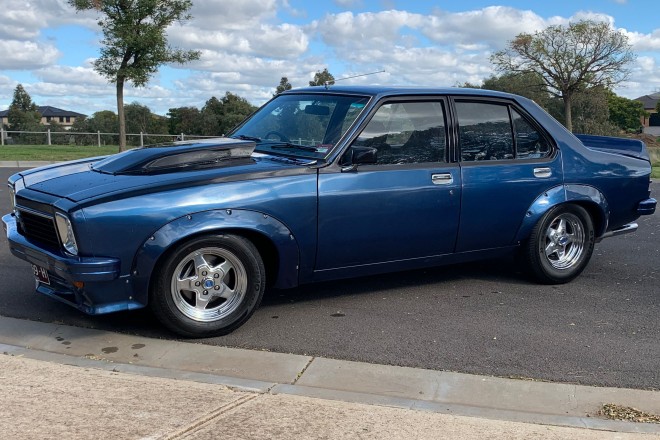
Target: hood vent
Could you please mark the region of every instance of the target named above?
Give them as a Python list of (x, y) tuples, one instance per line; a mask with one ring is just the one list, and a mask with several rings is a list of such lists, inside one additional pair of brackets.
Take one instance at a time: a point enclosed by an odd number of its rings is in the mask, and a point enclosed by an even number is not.
[(209, 139), (181, 142), (137, 148), (110, 156), (96, 163), (91, 167), (95, 171), (108, 174), (156, 174), (219, 166), (223, 166), (226, 161), (234, 159), (249, 159), (256, 146), (255, 142), (226, 138)]

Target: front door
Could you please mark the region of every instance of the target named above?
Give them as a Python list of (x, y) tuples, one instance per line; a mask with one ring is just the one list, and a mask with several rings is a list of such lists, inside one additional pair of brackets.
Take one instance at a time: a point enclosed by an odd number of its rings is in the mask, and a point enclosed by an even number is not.
[(422, 265), (425, 259), (453, 252), (458, 228), (461, 190), (460, 169), (457, 164), (447, 164), (447, 139), (445, 117), (446, 102), (440, 98), (417, 99), (411, 100), (399, 99), (382, 103), (352, 145), (377, 148), (377, 164), (362, 165), (356, 170), (347, 171), (339, 166), (322, 170), (319, 176), (318, 243), (316, 270), (323, 271), (370, 266), (400, 262), (402, 268), (414, 267), (416, 262)]

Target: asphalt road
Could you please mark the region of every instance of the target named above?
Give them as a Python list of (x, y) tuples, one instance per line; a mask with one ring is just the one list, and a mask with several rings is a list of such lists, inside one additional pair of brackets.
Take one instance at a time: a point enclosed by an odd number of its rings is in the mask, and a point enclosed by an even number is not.
[[(246, 324), (228, 336), (197, 341), (207, 344), (327, 357), (340, 359), (507, 377), (517, 377), (605, 386), (660, 389), (660, 214), (640, 218), (638, 233), (608, 239), (598, 244), (590, 264), (578, 279), (566, 285), (546, 286), (530, 283), (509, 260), (490, 261), (305, 286), (293, 290), (267, 292), (261, 307)], [(167, 339), (176, 339), (159, 325), (147, 310), (92, 317), (35, 293), (30, 265), (9, 255), (6, 239), (0, 243), (0, 314), (12, 317), (123, 332)], [(9, 212), (9, 197), (3, 183), (0, 187), (0, 213)], [(0, 168), (1, 183), (17, 169)], [(653, 191), (656, 199), (660, 193), (660, 183), (653, 183)]]

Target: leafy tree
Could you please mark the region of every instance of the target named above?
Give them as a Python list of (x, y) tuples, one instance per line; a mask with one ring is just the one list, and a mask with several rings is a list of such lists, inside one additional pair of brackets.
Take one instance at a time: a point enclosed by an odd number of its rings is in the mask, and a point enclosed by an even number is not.
[[(577, 91), (574, 95), (572, 104), (573, 122), (573, 131), (577, 133), (600, 135), (616, 135), (619, 130), (610, 120), (609, 115), (608, 96), (610, 92), (605, 87), (599, 86)], [(563, 102), (558, 102), (556, 106), (563, 110)]]
[[(128, 133), (136, 134), (144, 133), (143, 139), (145, 144), (163, 143), (163, 137), (149, 137), (148, 134), (168, 134), (167, 123), (167, 119), (161, 116), (152, 113), (148, 107), (135, 102), (125, 106), (125, 113), (127, 122), (126, 127)], [(140, 145), (140, 136), (134, 136), (131, 140), (131, 145)]]
[(35, 131), (40, 125), (41, 115), (36, 104), (32, 102), (30, 95), (25, 90), (21, 84), (18, 84), (14, 91), (13, 98), (8, 110), (8, 121), (10, 130), (21, 131)]
[(220, 100), (214, 97), (208, 100), (202, 110), (202, 130), (204, 135), (215, 136), (223, 135), (228, 132), (256, 110), (256, 107), (250, 104), (246, 99), (234, 94), (230, 92), (226, 92), (225, 96)]
[(273, 95), (275, 96), (285, 91), (290, 90), (292, 89), (292, 85), (289, 82), (288, 78), (286, 77), (282, 77), (279, 84), (276, 89), (276, 93)]
[(618, 96), (612, 92), (609, 92), (607, 100), (609, 109), (609, 120), (619, 128), (622, 130), (629, 132), (637, 132), (641, 127), (640, 117), (641, 118), (647, 115), (647, 114), (643, 107), (643, 103), (639, 101), (633, 100)]
[(542, 78), (536, 73), (506, 73), (500, 76), (492, 76), (484, 81), (482, 88), (516, 94), (526, 97), (534, 101), (542, 107), (546, 108), (549, 102), (550, 96), (544, 83)]
[(457, 87), (483, 89), (499, 91), (521, 95), (533, 100), (542, 107), (546, 108), (549, 102), (550, 96), (542, 79), (536, 73), (506, 73), (500, 76), (492, 76), (484, 80), (483, 85), (479, 85), (468, 82), (456, 84)]
[(629, 73), (627, 67), (635, 58), (626, 35), (612, 29), (608, 23), (588, 20), (582, 20), (565, 26), (554, 25), (533, 34), (521, 33), (510, 41), (507, 48), (492, 55), (491, 60), (500, 71), (507, 73), (534, 73), (540, 76), (551, 94), (562, 99), (564, 108), (565, 126), (572, 131), (572, 116), (571, 112), (572, 98), (577, 92), (598, 86), (610, 87), (626, 79)]
[(173, 135), (188, 134), (196, 134), (198, 135), (202, 133), (201, 122), (201, 114), (198, 108), (192, 107), (181, 107), (169, 109), (167, 116), (169, 117), (168, 126), (169, 133)]
[(660, 100), (659, 100), (656, 105), (655, 109), (657, 113), (660, 113)]
[(67, 0), (78, 12), (95, 9), (102, 15), (98, 23), (103, 31), (103, 45), (100, 56), (94, 63), (95, 70), (116, 85), (117, 106), (119, 125), (119, 140), (120, 150), (124, 150), (126, 145), (126, 128), (123, 98), (124, 85), (128, 80), (138, 87), (144, 86), (163, 64), (172, 63), (182, 64), (200, 58), (200, 52), (172, 48), (167, 44), (166, 28), (175, 21), (186, 21), (192, 17), (188, 12), (192, 5), (192, 0)]
[(332, 85), (335, 83), (335, 79), (333, 75), (329, 72), (327, 68), (322, 71), (318, 71), (315, 73), (313, 81), (309, 81), (309, 86), (317, 86)]
[(82, 136), (76, 136), (76, 143), (80, 145), (95, 145), (98, 141), (97, 137), (94, 133), (101, 132), (101, 143), (104, 145), (118, 145), (118, 136), (109, 133), (116, 133), (118, 128), (118, 117), (114, 112), (107, 110), (94, 113), (91, 117), (85, 118), (77, 118), (71, 129), (72, 132), (85, 133), (91, 133), (90, 135)]

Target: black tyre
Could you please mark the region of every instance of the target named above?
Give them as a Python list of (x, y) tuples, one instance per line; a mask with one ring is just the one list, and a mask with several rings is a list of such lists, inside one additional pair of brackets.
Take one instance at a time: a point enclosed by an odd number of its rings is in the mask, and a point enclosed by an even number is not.
[(582, 272), (590, 260), (594, 247), (594, 229), (592, 219), (586, 210), (578, 205), (559, 205), (547, 212), (534, 228), (526, 245), (525, 256), (531, 274), (537, 281), (547, 284), (559, 284), (569, 282)]
[(151, 287), (150, 298), (151, 308), (158, 319), (171, 330), (185, 337), (210, 337), (229, 333), (244, 323), (258, 307), (265, 289), (265, 270), (263, 262), (255, 246), (247, 239), (234, 235), (214, 235), (195, 238), (174, 248), (160, 266)]

